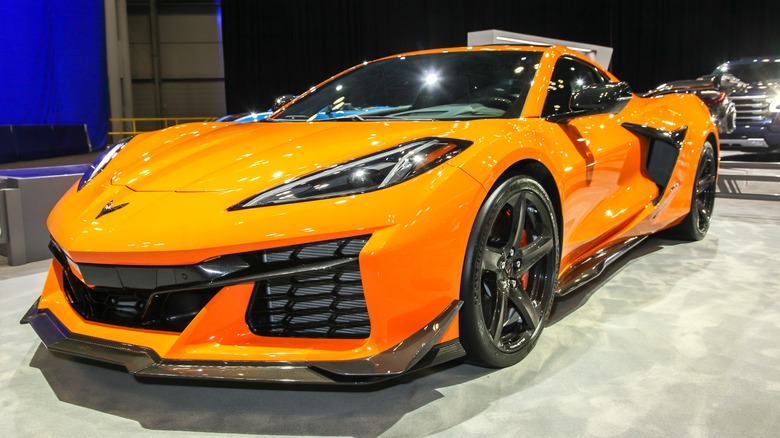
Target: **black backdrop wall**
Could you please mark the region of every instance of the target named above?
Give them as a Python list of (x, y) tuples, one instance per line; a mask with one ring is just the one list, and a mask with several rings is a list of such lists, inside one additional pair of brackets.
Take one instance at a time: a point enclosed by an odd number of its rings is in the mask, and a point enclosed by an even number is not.
[(283, 94), (298, 94), (328, 77), (363, 61), (412, 50), (465, 45), (468, 31), (496, 29), (615, 47), (611, 71), (631, 84), (635, 90), (646, 90), (666, 81), (691, 78), (707, 73), (727, 59), (752, 56), (780, 55), (780, 1), (776, 0), (513, 0), (286, 0), (280, 1), (222, 0), (222, 20), (227, 106), (230, 113), (267, 109), (274, 97)]

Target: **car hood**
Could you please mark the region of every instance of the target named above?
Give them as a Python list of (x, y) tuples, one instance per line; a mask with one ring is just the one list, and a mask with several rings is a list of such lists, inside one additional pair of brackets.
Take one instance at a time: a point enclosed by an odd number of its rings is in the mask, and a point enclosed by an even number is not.
[(766, 82), (752, 83), (747, 86), (744, 93), (733, 93), (733, 95), (743, 95), (747, 96), (754, 95), (765, 95), (771, 93), (775, 93), (780, 92), (780, 82), (775, 81), (773, 82)]
[(135, 191), (164, 191), (197, 192), (249, 190), (258, 191), (273, 187), (291, 179), (412, 140), (430, 136), (436, 136), (468, 139), (468, 124), (455, 122), (338, 122), (263, 122), (250, 124), (202, 123), (180, 125), (160, 131), (140, 135), (131, 141), (116, 157), (109, 166), (113, 171), (110, 184), (126, 186)]

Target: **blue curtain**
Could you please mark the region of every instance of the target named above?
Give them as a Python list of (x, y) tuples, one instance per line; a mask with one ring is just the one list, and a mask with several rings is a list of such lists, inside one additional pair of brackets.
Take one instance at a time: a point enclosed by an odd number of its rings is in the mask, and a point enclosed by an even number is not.
[(0, 0), (0, 125), (17, 124), (87, 124), (92, 147), (96, 149), (105, 145), (109, 126), (109, 105), (105, 45), (104, 0), (67, 1), (63, 0), (38, 0), (32, 1)]

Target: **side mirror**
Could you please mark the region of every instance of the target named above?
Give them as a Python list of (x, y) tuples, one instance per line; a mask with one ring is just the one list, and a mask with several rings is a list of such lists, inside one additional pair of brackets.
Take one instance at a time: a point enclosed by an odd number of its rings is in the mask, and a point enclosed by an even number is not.
[(570, 108), (574, 111), (584, 110), (590, 113), (604, 113), (608, 112), (615, 113), (621, 110), (632, 96), (631, 87), (625, 82), (596, 84), (588, 85), (573, 94), (570, 103)]
[(623, 109), (633, 95), (630, 86), (625, 82), (614, 83), (613, 81), (608, 83), (596, 84), (587, 85), (572, 95), (569, 103), (570, 111), (551, 115), (547, 117), (547, 120), (555, 123), (564, 124), (577, 117), (596, 114), (607, 113), (616, 113)]
[(286, 94), (278, 97), (274, 100), (272, 107), (272, 111), (274, 112), (281, 108), (294, 99), (296, 96), (290, 94)]

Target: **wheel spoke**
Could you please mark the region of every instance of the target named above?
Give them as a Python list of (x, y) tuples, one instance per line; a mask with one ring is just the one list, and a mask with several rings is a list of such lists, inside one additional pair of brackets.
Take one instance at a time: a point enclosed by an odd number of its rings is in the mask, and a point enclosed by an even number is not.
[(702, 200), (697, 200), (696, 202), (699, 215), (700, 218), (707, 218), (708, 216), (708, 210), (706, 205), (704, 201)]
[(520, 320), (520, 316), (519, 312), (515, 311), (514, 311), (510, 308), (508, 308), (507, 317), (503, 325), (506, 327), (516, 323)]
[(698, 195), (710, 189), (714, 185), (716, 177), (713, 175), (708, 175), (698, 179), (696, 186), (696, 194)]
[(512, 204), (512, 228), (511, 228), (507, 243), (510, 248), (518, 248), (522, 237), (522, 232), (524, 228), (527, 205), (527, 196), (523, 193), (519, 193), (516, 200)]
[(517, 309), (526, 325), (528, 330), (534, 331), (539, 324), (540, 318), (539, 312), (525, 289), (519, 286), (513, 293), (510, 293), (509, 299)]
[(519, 257), (520, 263), (520, 267), (516, 272), (521, 275), (526, 273), (543, 258), (553, 249), (553, 241), (551, 237), (546, 235), (543, 235), (527, 245), (520, 249)]
[(491, 318), (489, 332), (492, 336), (494, 345), (500, 345), (501, 336), (503, 332), (504, 321), (507, 307), (507, 295), (506, 287), (499, 285), (497, 293), (494, 302), (493, 312)]

